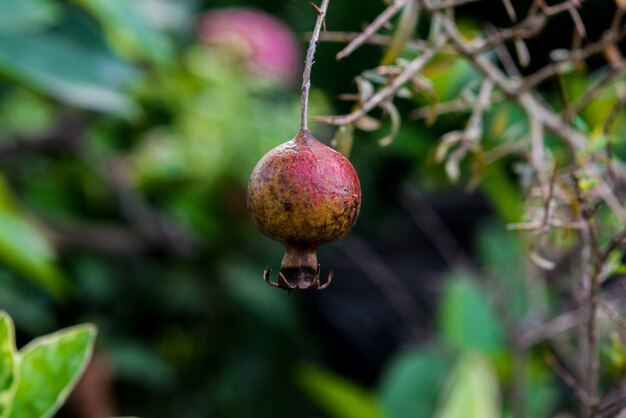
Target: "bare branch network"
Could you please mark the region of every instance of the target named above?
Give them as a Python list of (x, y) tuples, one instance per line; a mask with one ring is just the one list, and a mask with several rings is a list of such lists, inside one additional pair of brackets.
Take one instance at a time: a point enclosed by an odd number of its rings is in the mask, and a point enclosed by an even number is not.
[[(469, 158), (488, 164), (507, 156), (520, 155), (531, 173), (530, 180), (524, 183), (527, 199), (524, 218), (508, 228), (527, 233), (530, 256), (540, 270), (554, 269), (560, 262), (559, 253), (550, 248), (555, 234), (568, 233), (578, 237), (578, 285), (582, 291), (574, 323), (580, 326), (578, 365), (568, 372), (554, 357), (548, 357), (549, 362), (581, 401), (584, 416), (591, 418), (603, 416), (608, 412), (607, 400), (600, 396), (597, 321), (599, 308), (608, 302), (600, 300), (599, 289), (611, 272), (611, 259), (617, 251), (623, 251), (626, 234), (626, 211), (622, 189), (626, 178), (626, 169), (612, 154), (613, 125), (623, 107), (626, 91), (623, 81), (626, 70), (626, 62), (620, 53), (619, 44), (626, 36), (624, 17), (626, 2), (616, 0), (616, 11), (609, 26), (597, 39), (590, 40), (580, 11), (586, 0), (565, 0), (549, 6), (544, 0), (534, 0), (524, 16), (520, 16), (510, 0), (501, 0), (501, 6), (512, 22), (510, 27), (498, 28), (486, 24), (483, 30), (469, 34), (461, 31), (455, 16), (457, 7), (482, 0), (394, 0), (360, 33), (326, 32), (320, 34), (320, 41), (348, 43), (336, 56), (341, 60), (367, 44), (387, 46), (387, 57), (395, 51), (394, 59), (356, 77), (358, 93), (344, 96), (356, 102), (351, 112), (343, 115), (316, 117), (316, 121), (348, 128), (371, 129), (371, 112), (378, 108), (392, 119), (392, 134), (398, 131), (400, 116), (394, 104), (398, 99), (424, 94), (431, 98), (431, 104), (415, 109), (409, 116), (413, 119), (425, 120), (430, 127), (439, 115), (455, 113), (467, 115), (467, 123), (460, 129), (442, 135), (434, 156), (444, 167), (450, 179), (457, 182), (462, 172), (463, 161)], [(479, 76), (467, 84), (459, 96), (448, 102), (438, 102), (431, 82), (423, 73), (441, 55), (453, 56), (471, 66)], [(565, 16), (572, 21), (571, 48), (553, 50), (546, 65), (530, 74), (526, 69), (532, 56), (526, 44), (529, 39), (541, 36), (542, 31), (554, 16)], [(483, 150), (485, 115), (494, 105), (509, 102), (525, 114), (525, 127), (516, 130), (501, 145)], [(563, 78), (585, 65), (590, 58), (603, 58), (605, 64), (596, 80), (575, 97), (568, 97)], [(612, 94), (613, 106), (601, 127), (588, 127), (580, 123), (580, 114), (599, 98)], [(548, 83), (558, 86), (560, 101), (551, 104), (538, 90)], [(561, 324), (560, 315), (554, 321), (544, 317), (545, 329), (532, 329), (523, 335), (552, 335), (554, 324)], [(559, 140), (569, 156), (566, 160), (555, 155), (554, 148), (546, 144), (546, 135)], [(418, 20), (429, 27), (427, 39), (414, 39)], [(403, 50), (416, 56), (411, 60), (399, 58), (397, 43), (402, 42)], [(397, 15), (393, 35), (378, 34), (381, 29), (390, 27)], [(526, 337), (521, 340), (521, 348), (526, 349), (534, 338)], [(623, 323), (616, 311), (611, 310), (610, 318)], [(386, 137), (381, 144), (389, 144), (393, 138)]]

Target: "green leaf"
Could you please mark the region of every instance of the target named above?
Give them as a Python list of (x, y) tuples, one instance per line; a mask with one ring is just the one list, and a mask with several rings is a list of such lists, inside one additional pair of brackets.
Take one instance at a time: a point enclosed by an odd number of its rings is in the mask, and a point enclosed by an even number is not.
[(467, 353), (461, 357), (450, 377), (447, 388), (444, 392), (438, 409), (434, 416), (436, 418), (500, 418), (500, 397), (497, 377), (493, 365), (483, 356), (477, 353)]
[(54, 254), (52, 248), (40, 231), (17, 211), (13, 203), (7, 186), (0, 174), (0, 260), (48, 291), (57, 298), (61, 298), (69, 292), (70, 285), (57, 269), (54, 263)]
[(9, 416), (13, 399), (17, 386), (19, 374), (18, 373), (18, 362), (16, 354), (14, 325), (8, 314), (4, 311), (0, 311), (0, 418), (5, 418)]
[(0, 33), (22, 33), (31, 32), (42, 29), (58, 21), (60, 16), (60, 9), (58, 4), (49, 0), (0, 0)]
[(66, 400), (90, 360), (97, 331), (93, 325), (81, 325), (53, 333), (36, 339), (20, 350), (20, 379), (14, 401), (13, 409), (9, 418), (47, 418), (52, 416)]
[(381, 65), (392, 65), (405, 48), (407, 42), (411, 37), (415, 31), (418, 22), (420, 9), (418, 3), (414, 2), (406, 2), (400, 18), (398, 22), (393, 36), (385, 54), (381, 61)]
[(123, 0), (74, 0), (92, 13), (98, 19), (104, 30), (109, 43), (121, 56), (131, 59), (147, 59), (157, 64), (165, 64), (173, 54), (173, 44), (166, 34), (155, 27), (139, 6), (139, 2)]
[(134, 116), (138, 110), (135, 104), (120, 91), (121, 84), (129, 80), (133, 72), (110, 57), (91, 50), (66, 36), (47, 33), (42, 35), (0, 36), (0, 75), (4, 74), (41, 92), (66, 103), (78, 106), (86, 109), (112, 113), (129, 117)]
[(427, 351), (422, 348), (415, 348), (401, 353), (390, 362), (383, 374), (378, 392), (380, 401), (385, 412), (392, 418), (405, 418), (410, 417), (415, 418), (431, 416), (441, 386), (449, 370), (448, 359), (444, 356), (438, 353)]
[(485, 193), (489, 200), (505, 222), (510, 223), (519, 222), (522, 218), (524, 211), (524, 203), (518, 190), (517, 187), (509, 177), (504, 164), (500, 162), (496, 162), (485, 166), (481, 179), (481, 188)]
[(562, 395), (559, 390), (559, 386), (556, 381), (552, 369), (546, 365), (544, 358), (540, 355), (535, 358), (530, 358), (529, 373), (527, 373), (525, 386), (527, 393), (525, 398), (529, 400), (527, 414), (528, 418), (542, 418), (555, 416), (558, 408), (559, 400)]
[[(489, 273), (489, 277), (499, 282), (499, 287), (504, 295), (508, 312), (521, 319), (525, 315), (528, 305), (528, 291), (525, 278), (527, 273), (525, 267), (525, 262), (526, 257), (521, 248), (520, 243), (512, 232), (505, 230), (504, 226), (494, 223), (480, 230), (478, 237), (479, 261)], [(533, 290), (538, 296), (543, 295), (544, 287), (533, 282)]]
[(305, 365), (298, 370), (297, 380), (300, 386), (331, 416), (337, 418), (386, 418), (383, 413), (373, 394), (351, 382), (336, 375), (317, 366), (311, 365)]
[(436, 95), (442, 103), (443, 102), (457, 98), (470, 81), (478, 79), (479, 75), (475, 69), (465, 60), (462, 57), (448, 54), (440, 54), (435, 57), (424, 69), (423, 73), (432, 83)]
[(458, 273), (446, 282), (440, 303), (439, 322), (443, 336), (452, 346), (460, 350), (473, 349), (492, 355), (496, 355), (502, 352), (505, 348), (503, 333), (483, 289), (478, 286), (475, 280), (466, 274)]

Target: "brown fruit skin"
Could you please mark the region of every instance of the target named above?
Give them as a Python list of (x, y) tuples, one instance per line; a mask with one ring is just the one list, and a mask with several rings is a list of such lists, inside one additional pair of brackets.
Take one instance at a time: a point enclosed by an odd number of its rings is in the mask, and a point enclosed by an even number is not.
[[(301, 288), (306, 288), (315, 278), (308, 277), (318, 269), (315, 251), (319, 245), (337, 240), (346, 235), (355, 223), (360, 210), (361, 192), (358, 177), (351, 163), (341, 154), (316, 140), (309, 131), (300, 131), (293, 139), (272, 149), (258, 162), (251, 175), (248, 187), (248, 209), (250, 217), (260, 230), (269, 237), (284, 244), (287, 249), (281, 268), (288, 281)], [(300, 275), (305, 269), (307, 274)]]

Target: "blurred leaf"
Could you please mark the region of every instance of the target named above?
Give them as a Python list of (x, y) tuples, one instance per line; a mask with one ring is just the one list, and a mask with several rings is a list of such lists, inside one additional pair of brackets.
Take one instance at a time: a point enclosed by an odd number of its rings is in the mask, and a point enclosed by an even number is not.
[[(597, 132), (602, 133), (607, 117), (612, 111), (615, 105), (621, 102), (621, 93), (619, 92), (623, 87), (623, 81), (617, 81), (601, 90), (600, 94), (592, 100), (574, 117), (573, 122), (574, 126), (585, 133)], [(593, 72), (581, 71), (573, 72), (564, 76), (563, 81), (566, 97), (571, 98), (572, 101), (578, 100), (584, 96), (585, 92), (592, 88), (603, 80), (611, 70), (608, 65)], [(617, 80), (624, 80), (622, 77)]]
[(543, 356), (539, 355), (530, 359), (530, 373), (527, 373), (527, 382), (525, 385), (527, 392), (526, 398), (529, 400), (528, 405), (528, 418), (544, 418), (548, 416), (553, 417), (556, 409), (562, 395), (556, 382), (553, 370), (547, 365)]
[(131, 117), (138, 111), (135, 104), (120, 91), (120, 83), (129, 80), (132, 75), (131, 70), (114, 61), (109, 57), (90, 50), (68, 37), (48, 33), (44, 35), (0, 36), (0, 72), (43, 93), (51, 96), (61, 101), (87, 109), (113, 113)]
[(390, 418), (418, 418), (431, 416), (438, 394), (449, 368), (449, 361), (445, 356), (419, 348), (415, 348), (402, 353), (392, 360), (383, 373), (378, 391), (381, 405)]
[(489, 148), (498, 146), (504, 143), (516, 141), (529, 134), (530, 127), (526, 113), (517, 105), (506, 102), (496, 102), (486, 112), (484, 116), (484, 134)]
[(42, 300), (41, 295), (35, 292), (29, 292), (24, 290), (25, 285), (24, 280), (16, 277), (7, 270), (0, 270), (0, 306), (7, 311), (11, 313), (12, 318), (16, 326), (20, 331), (29, 335), (41, 335), (52, 330), (57, 328), (56, 323), (56, 318), (53, 313), (53, 303), (48, 299)]
[(53, 333), (36, 339), (20, 350), (21, 359), (19, 366), (20, 378), (10, 418), (47, 418), (52, 416), (65, 401), (87, 365), (91, 357), (96, 331), (95, 327), (91, 325), (81, 325)]
[(384, 418), (385, 416), (382, 411), (373, 394), (360, 387), (355, 384), (317, 366), (311, 365), (304, 365), (298, 370), (297, 379), (299, 385), (331, 416), (335, 418)]
[(0, 311), (0, 418), (5, 418), (9, 416), (18, 381), (18, 363), (16, 353), (14, 324), (8, 314), (4, 311)]
[(509, 178), (505, 170), (505, 166), (500, 162), (495, 162), (485, 167), (481, 180), (481, 188), (486, 194), (492, 204), (502, 218), (507, 223), (519, 222), (522, 218), (524, 205), (521, 196), (516, 187)]
[(437, 111), (438, 109), (438, 100), (437, 93), (431, 81), (420, 74), (418, 74), (411, 78), (411, 85), (414, 93), (424, 93), (428, 96), (430, 103), (428, 111), (425, 117), (424, 116), (426, 126), (431, 127), (437, 119), (438, 115)]
[(49, 0), (0, 0), (0, 33), (4, 34), (9, 33), (13, 34), (31, 32), (37, 31), (57, 22), (60, 16), (59, 4)]
[(476, 353), (466, 353), (461, 357), (450, 377), (447, 389), (445, 390), (438, 409), (434, 416), (438, 418), (501, 418), (500, 407), (500, 397), (497, 378), (493, 365), (484, 357)]
[(357, 85), (360, 103), (363, 103), (369, 99), (375, 93), (375, 89), (374, 84), (365, 78), (360, 76), (355, 76), (355, 82)]
[(520, 38), (515, 38), (514, 43), (515, 48), (517, 56), (519, 62), (521, 67), (526, 68), (530, 64), (531, 56), (525, 41)]
[[(342, 125), (338, 127), (333, 138), (331, 142), (332, 147), (343, 155), (349, 158), (351, 153), (354, 141), (354, 124), (349, 124), (347, 125)], [(363, 128), (358, 124), (366, 117), (363, 117), (356, 122), (357, 126), (361, 129)]]
[[(493, 224), (481, 229), (478, 235), (478, 249), (480, 262), (489, 273), (490, 277), (501, 283), (501, 290), (506, 293), (505, 298), (508, 311), (517, 317), (522, 318), (526, 311), (528, 302), (526, 285), (524, 276), (526, 272), (522, 250), (520, 244), (515, 235), (497, 224)], [(539, 289), (541, 284), (532, 283)]]
[[(185, 210), (186, 214), (177, 219), (185, 226), (193, 215), (193, 227), (196, 231), (199, 225), (210, 223), (224, 224), (223, 219), (211, 219), (207, 216), (206, 195), (201, 194), (227, 178), (234, 179), (241, 185), (247, 184), (250, 173), (262, 155), (275, 146), (293, 137), (297, 129), (300, 111), (300, 102), (295, 96), (279, 94), (275, 91), (259, 94), (254, 80), (247, 76), (229, 57), (197, 44), (187, 49), (183, 55), (185, 72), (178, 68), (169, 68), (159, 81), (159, 88), (155, 90), (153, 82), (142, 87), (147, 102), (165, 103), (173, 112), (171, 125), (147, 131), (133, 158), (133, 164), (142, 184), (154, 187), (162, 197), (163, 184), (197, 181), (195, 189), (185, 188), (201, 199), (202, 205), (193, 208), (188, 194), (183, 194), (177, 185), (174, 199), (178, 211)], [(326, 98), (314, 89), (311, 93), (310, 114), (328, 114), (328, 106)], [(224, 195), (209, 198), (217, 202), (224, 200)]]
[(623, 251), (618, 250), (614, 250), (609, 254), (607, 259), (605, 263), (606, 277), (609, 277), (615, 274), (626, 274), (626, 265), (622, 264), (623, 255), (624, 257)]
[(552, 270), (557, 266), (556, 262), (550, 260), (543, 256), (535, 249), (531, 249), (528, 254), (531, 261), (537, 266), (545, 270)]
[(456, 99), (469, 82), (478, 78), (478, 74), (474, 68), (465, 60), (461, 57), (457, 56), (451, 56), (448, 54), (438, 54), (424, 69), (422, 74), (430, 80), (434, 88), (436, 97), (443, 102)]
[[(374, 131), (380, 129), (381, 125), (381, 121), (371, 116), (365, 115), (357, 120), (355, 123), (357, 128), (361, 130), (369, 132)], [(344, 125), (340, 127), (347, 126)]]
[(435, 155), (435, 161), (439, 163), (443, 162), (447, 156), (452, 147), (459, 143), (462, 139), (462, 132), (458, 131), (451, 131), (442, 136), (436, 148)]
[(387, 49), (384, 56), (381, 61), (381, 65), (390, 65), (394, 63), (396, 59), (405, 48), (406, 43), (411, 37), (415, 31), (419, 16), (419, 4), (413, 1), (409, 1), (405, 3), (400, 19), (396, 25), (396, 29)]
[(70, 285), (57, 269), (54, 263), (54, 257), (53, 250), (41, 232), (16, 210), (12, 202), (11, 195), (1, 175), (0, 178), (0, 259), (32, 281), (44, 288), (54, 296), (61, 299), (70, 290)]
[(154, 388), (158, 388), (166, 386), (173, 379), (172, 371), (168, 364), (156, 354), (154, 350), (133, 341), (126, 342), (116, 342), (110, 345), (108, 353), (114, 361), (117, 372), (116, 374), (119, 379), (127, 380), (142, 384)]
[(489, 299), (473, 279), (463, 273), (455, 273), (457, 274), (446, 281), (440, 303), (439, 322), (443, 336), (453, 347), (463, 351), (469, 349), (477, 350), (490, 355), (496, 355), (504, 350), (504, 337), (495, 315), (491, 308)]
[(196, 18), (197, 10), (197, 5), (196, 0), (136, 0), (138, 11), (152, 26), (160, 29), (174, 31), (184, 31), (188, 33), (190, 27), (192, 27)]
[(291, 327), (295, 325), (296, 314), (293, 308), (293, 303), (282, 294), (269, 287), (261, 278), (261, 271), (255, 266), (233, 260), (224, 264), (222, 277), (226, 292), (242, 309), (246, 309), (254, 318), (262, 321), (268, 326), (274, 326)]
[(383, 147), (390, 145), (398, 134), (401, 124), (401, 119), (400, 114), (396, 107), (389, 101), (385, 101), (380, 105), (390, 117), (391, 125), (391, 130), (389, 134), (382, 138), (378, 140), (378, 144)]
[(148, 16), (139, 6), (139, 2), (123, 0), (73, 0), (88, 10), (98, 19), (104, 30), (110, 44), (121, 56), (131, 59), (147, 59), (157, 64), (165, 64), (173, 54), (173, 44), (166, 34), (162, 32), (151, 23)]
[(11, 140), (15, 140), (15, 137), (20, 138), (35, 138), (53, 130), (55, 125), (57, 116), (51, 103), (40, 96), (20, 88), (16, 88), (10, 90), (0, 104), (0, 141), (4, 135)]

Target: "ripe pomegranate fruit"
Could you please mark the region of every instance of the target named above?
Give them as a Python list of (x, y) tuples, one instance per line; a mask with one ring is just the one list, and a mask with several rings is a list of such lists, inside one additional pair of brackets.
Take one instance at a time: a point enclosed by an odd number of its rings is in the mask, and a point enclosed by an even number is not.
[(248, 210), (251, 218), (260, 230), (269, 237), (284, 244), (286, 251), (281, 264), (277, 282), (270, 281), (271, 268), (265, 268), (264, 278), (270, 285), (290, 290), (297, 288), (314, 290), (326, 288), (332, 280), (333, 272), (329, 274), (326, 284), (320, 285), (320, 267), (317, 261), (316, 249), (322, 244), (337, 240), (347, 234), (355, 223), (360, 210), (361, 194), (359, 180), (351, 163), (343, 155), (315, 139), (309, 131), (304, 129), (299, 131), (295, 137), (271, 150), (258, 162), (251, 175), (248, 188)]

